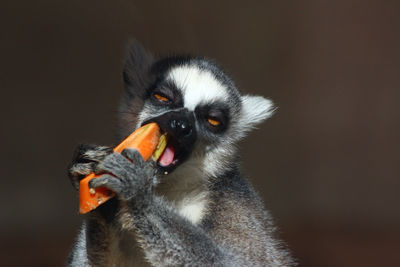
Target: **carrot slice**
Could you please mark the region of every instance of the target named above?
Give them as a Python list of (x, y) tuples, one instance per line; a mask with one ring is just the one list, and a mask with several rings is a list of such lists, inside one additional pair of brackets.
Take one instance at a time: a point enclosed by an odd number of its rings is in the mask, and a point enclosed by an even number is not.
[[(136, 130), (117, 146), (114, 148), (114, 152), (120, 153), (127, 148), (137, 149), (145, 161), (148, 160), (156, 149), (161, 135), (159, 127), (156, 123), (149, 123)], [(79, 212), (82, 214), (86, 213), (96, 208), (114, 196), (113, 192), (105, 188), (89, 189), (89, 181), (100, 176), (92, 173), (80, 181), (79, 196)]]

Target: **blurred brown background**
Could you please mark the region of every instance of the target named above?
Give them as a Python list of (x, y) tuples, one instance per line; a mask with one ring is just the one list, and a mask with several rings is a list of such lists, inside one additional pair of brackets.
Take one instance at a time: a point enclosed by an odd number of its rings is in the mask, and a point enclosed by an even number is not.
[(329, 1), (309, 0), (297, 1), (167, 1), (38, 1), (2, 1), (0, 5), (0, 41), (1, 137), (0, 256), (2, 266), (63, 266), (82, 218), (78, 215), (76, 195), (66, 176), (66, 168), (76, 144), (84, 142), (109, 144), (113, 142), (116, 108), (122, 88), (121, 73), (125, 45), (129, 37), (135, 37), (159, 56), (173, 52), (187, 52), (205, 55), (215, 59), (230, 72), (244, 91), (263, 95), (272, 98), (279, 108), (276, 115), (254, 132), (241, 144), (245, 168), (280, 227), (281, 234), (302, 266), (400, 266), (399, 160), (400, 114), (398, 104), (400, 97), (400, 6), (398, 1), (376, 1), (351, 0)]

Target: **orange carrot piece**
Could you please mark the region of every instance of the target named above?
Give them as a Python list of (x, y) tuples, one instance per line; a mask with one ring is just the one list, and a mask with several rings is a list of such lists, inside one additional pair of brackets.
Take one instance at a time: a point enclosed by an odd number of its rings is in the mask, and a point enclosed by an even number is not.
[[(117, 146), (114, 148), (114, 152), (121, 153), (124, 149), (128, 148), (137, 149), (143, 158), (144, 160), (148, 160), (151, 156), (156, 148), (161, 134), (158, 125), (155, 123), (149, 123), (136, 130)], [(94, 209), (114, 196), (113, 192), (105, 188), (98, 188), (94, 189), (94, 193), (92, 195), (89, 185), (90, 180), (94, 179), (100, 176), (92, 173), (80, 181), (79, 196), (79, 210), (81, 214), (86, 213)]]

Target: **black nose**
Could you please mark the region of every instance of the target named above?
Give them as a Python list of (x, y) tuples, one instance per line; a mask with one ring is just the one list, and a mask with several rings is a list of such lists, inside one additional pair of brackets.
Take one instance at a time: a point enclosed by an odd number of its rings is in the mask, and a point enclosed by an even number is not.
[(166, 132), (177, 141), (185, 146), (192, 146), (196, 140), (197, 134), (195, 126), (195, 117), (193, 113), (185, 109), (179, 109), (181, 110), (176, 110), (165, 113), (157, 117), (152, 118), (146, 121), (144, 121), (142, 125), (146, 124), (150, 122), (156, 122), (160, 126), (161, 130)]
[(185, 118), (174, 119), (176, 118), (172, 119), (171, 119), (169, 123), (171, 130), (175, 132), (176, 134), (180, 136), (185, 137), (189, 136), (192, 132), (192, 126), (190, 122)]

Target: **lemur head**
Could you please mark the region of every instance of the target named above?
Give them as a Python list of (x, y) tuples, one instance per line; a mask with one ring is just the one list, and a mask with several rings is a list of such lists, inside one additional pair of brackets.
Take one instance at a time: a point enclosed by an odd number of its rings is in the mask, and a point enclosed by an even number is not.
[(224, 171), (231, 161), (236, 159), (235, 143), (240, 139), (251, 129), (259, 123), (272, 115), (273, 111), (273, 106), (271, 101), (259, 96), (244, 95), (238, 89), (233, 82), (214, 62), (200, 57), (182, 56), (173, 56), (157, 60), (138, 43), (134, 42), (130, 45), (128, 56), (123, 73), (125, 88), (120, 108), (120, 138), (128, 135), (136, 128), (149, 122), (156, 122), (164, 132), (168, 133), (168, 147), (158, 161), (158, 165), (161, 171), (169, 173), (186, 165), (195, 164), (205, 172), (211, 175)]

